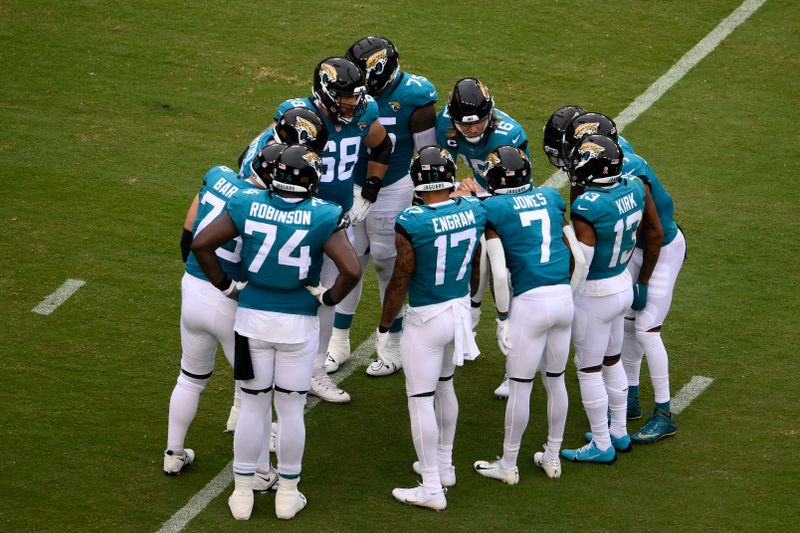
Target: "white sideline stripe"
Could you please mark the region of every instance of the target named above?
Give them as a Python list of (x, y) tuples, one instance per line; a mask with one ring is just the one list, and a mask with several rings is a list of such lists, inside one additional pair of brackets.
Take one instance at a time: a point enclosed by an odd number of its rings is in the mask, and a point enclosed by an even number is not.
[(79, 279), (67, 279), (58, 289), (46, 297), (36, 306), (31, 311), (43, 315), (49, 315), (54, 311), (77, 291), (81, 287), (87, 282)]
[[(614, 119), (620, 132), (637, 118), (662, 96), (689, 71), (711, 52), (737, 27), (764, 4), (766, 0), (746, 0), (680, 59), (663, 75), (638, 97)], [(557, 169), (543, 185), (559, 189), (567, 183), (567, 174)]]
[[(762, 5), (767, 0), (746, 0), (742, 4), (678, 61), (660, 78), (630, 104), (615, 120), (620, 132), (646, 110), (734, 30)], [(175, 533), (181, 531), (189, 521), (206, 507), (232, 480), (232, 463), (228, 463), (225, 468), (181, 509), (172, 516), (160, 529), (158, 533)], [(674, 413), (679, 413), (711, 383), (712, 379), (696, 375), (673, 399), (671, 406)], [(374, 334), (358, 347), (351, 357), (334, 376), (334, 381), (338, 383), (347, 377), (373, 353)], [(561, 171), (555, 171), (543, 185), (559, 189), (567, 183), (567, 175)], [(314, 397), (307, 400), (306, 411), (319, 404), (319, 399)]]
[[(231, 483), (233, 479), (231, 460), (208, 484), (189, 500), (185, 506), (178, 511), (167, 521), (163, 524), (157, 533), (176, 533), (180, 531)], [(338, 384), (351, 375), (353, 371), (360, 367), (365, 366), (374, 351), (375, 337), (374, 333), (368, 338), (362, 342), (349, 358), (331, 378)], [(320, 402), (319, 398), (308, 396), (305, 411), (307, 412)]]
[(707, 388), (709, 387), (714, 380), (713, 378), (701, 376), (693, 376), (689, 383), (688, 383), (671, 399), (671, 411), (677, 415), (682, 411)]

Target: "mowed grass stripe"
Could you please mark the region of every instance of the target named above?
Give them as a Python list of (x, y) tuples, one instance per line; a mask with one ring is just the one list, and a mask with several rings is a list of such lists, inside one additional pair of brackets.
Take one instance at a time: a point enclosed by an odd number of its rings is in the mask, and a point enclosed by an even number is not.
[[(763, 5), (766, 0), (746, 0), (713, 30), (674, 64), (668, 71), (651, 85), (618, 115), (614, 120), (620, 133), (631, 123), (654, 104), (658, 100), (687, 73), (718, 46), (721, 42)], [(550, 175), (544, 186), (560, 189), (568, 182), (567, 174), (562, 171), (558, 170)]]

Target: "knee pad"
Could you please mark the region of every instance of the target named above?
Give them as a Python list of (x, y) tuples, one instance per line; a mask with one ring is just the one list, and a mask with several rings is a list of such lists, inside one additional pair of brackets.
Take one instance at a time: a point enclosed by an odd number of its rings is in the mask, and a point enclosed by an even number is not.
[(201, 393), (205, 388), (208, 382), (209, 377), (193, 377), (187, 374), (182, 370), (177, 379), (177, 385), (192, 392)]

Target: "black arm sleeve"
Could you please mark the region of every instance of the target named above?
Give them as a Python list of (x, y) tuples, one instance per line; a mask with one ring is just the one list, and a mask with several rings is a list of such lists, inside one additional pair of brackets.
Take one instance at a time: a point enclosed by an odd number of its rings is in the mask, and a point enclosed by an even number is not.
[(181, 238), (180, 245), (182, 255), (182, 259), (184, 263), (187, 261), (189, 254), (191, 250), (191, 244), (193, 239), (193, 235), (191, 231), (184, 228)]
[(388, 133), (387, 133), (381, 142), (376, 146), (370, 149), (371, 150), (369, 160), (381, 164), (388, 166), (392, 150), (392, 143)]

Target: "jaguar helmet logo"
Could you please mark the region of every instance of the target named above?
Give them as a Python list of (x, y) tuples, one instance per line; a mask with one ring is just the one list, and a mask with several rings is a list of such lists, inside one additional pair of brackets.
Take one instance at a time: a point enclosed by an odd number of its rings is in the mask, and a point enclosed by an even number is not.
[(487, 165), (485, 171), (488, 172), (492, 168), (493, 168), (501, 163), (500, 157), (494, 152), (489, 154), (489, 155), (486, 161)]
[(303, 155), (302, 158), (308, 163), (316, 170), (318, 174), (322, 174), (322, 165), (321, 160), (319, 156), (316, 152), (310, 151)]
[(579, 124), (575, 129), (574, 134), (576, 138), (581, 138), (585, 136), (590, 135), (597, 134), (599, 129), (599, 122), (586, 122), (588, 123)]
[(308, 120), (298, 116), (294, 126), (298, 134), (298, 138), (302, 141), (311, 141), (316, 140), (318, 133), (316, 126)]
[(319, 75), (320, 77), (320, 81), (323, 87), (327, 86), (331, 82), (335, 82), (337, 78), (337, 74), (336, 70), (334, 66), (327, 63), (323, 63), (320, 67)]
[(479, 82), (479, 86), (481, 91), (483, 95), (486, 100), (490, 100), (491, 98), (488, 88), (481, 82)]
[(366, 64), (366, 70), (368, 74), (373, 72), (379, 75), (382, 74), (386, 66), (388, 60), (387, 55), (386, 49), (382, 49), (373, 54), (367, 59)]
[(580, 156), (582, 160), (586, 161), (586, 160), (599, 157), (605, 150), (602, 146), (592, 142), (586, 142), (581, 144), (578, 151)]

